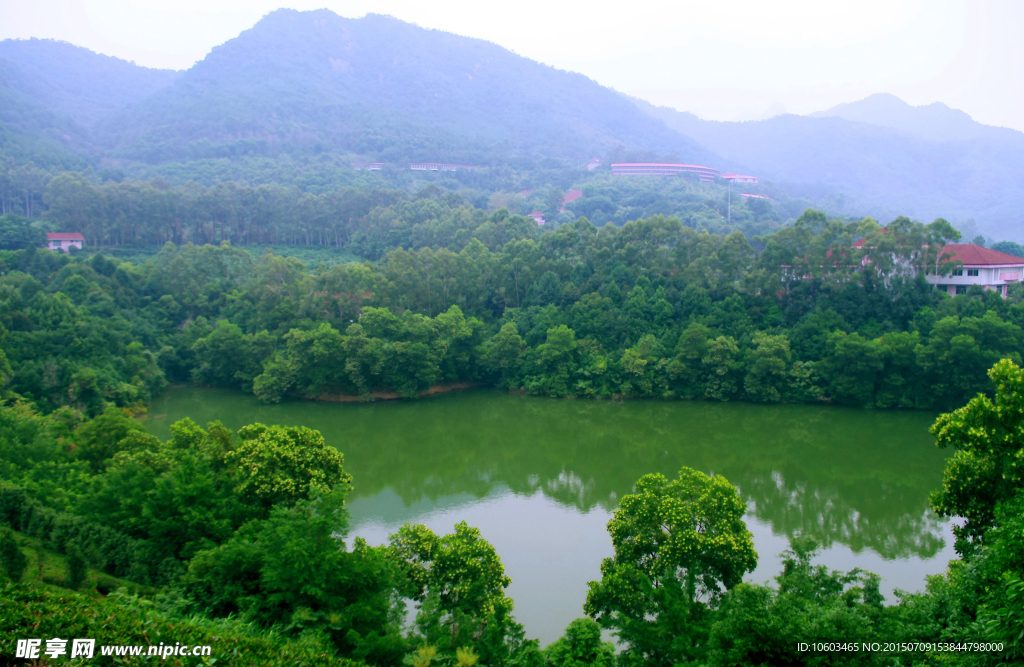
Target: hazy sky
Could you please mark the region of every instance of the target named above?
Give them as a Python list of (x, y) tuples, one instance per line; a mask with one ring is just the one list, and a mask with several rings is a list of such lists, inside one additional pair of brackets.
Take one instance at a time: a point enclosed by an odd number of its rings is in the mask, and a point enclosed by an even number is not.
[(423, 26), (489, 40), (532, 59), (585, 74), (599, 82), (656, 103), (719, 120), (753, 119), (770, 110), (808, 113), (879, 92), (890, 92), (915, 105), (939, 101), (963, 110), (981, 122), (1024, 130), (1024, 2), (1013, 0), (835, 0), (804, 2), (759, 1), (577, 2), (522, 0), (500, 4), (451, 0), (161, 0), (0, 0), (0, 38), (53, 37), (152, 67), (184, 69), (279, 6), (301, 9), (327, 8), (350, 18), (372, 12), (386, 14)]

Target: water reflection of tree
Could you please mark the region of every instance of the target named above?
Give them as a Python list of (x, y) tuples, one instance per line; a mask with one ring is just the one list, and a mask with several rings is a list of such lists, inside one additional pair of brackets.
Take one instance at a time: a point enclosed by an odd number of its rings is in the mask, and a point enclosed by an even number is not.
[[(869, 548), (885, 558), (905, 558), (913, 555), (925, 558), (933, 556), (944, 546), (942, 521), (908, 489), (877, 488), (867, 499), (860, 493), (860, 506), (852, 506), (841, 491), (826, 485), (811, 487), (805, 484), (790, 484), (778, 472), (768, 476), (747, 478), (743, 483), (741, 491), (755, 516), (771, 525), (774, 532), (790, 535), (798, 534), (815, 536), (826, 548), (835, 542), (847, 545), (856, 553)], [(883, 511), (887, 508), (901, 511)]]
[(230, 410), (209, 395), (188, 405), (189, 415), (202, 422), (202, 412), (231, 416), (229, 427), (256, 421), (305, 425), (322, 430), (328, 442), (343, 451), (355, 481), (354, 497), (370, 497), (390, 487), (408, 504), (460, 494), (484, 498), (499, 484), (521, 494), (540, 493), (584, 512), (596, 507), (612, 510), (640, 476), (651, 471), (674, 475), (683, 465), (724, 475), (741, 489), (754, 514), (780, 534), (812, 534), (826, 544), (841, 542), (856, 551), (868, 548), (887, 558), (934, 555), (942, 545), (940, 523), (927, 512), (928, 494), (940, 483), (943, 459), (926, 430), (933, 417), (924, 413), (867, 411), (829, 407), (638, 401), (622, 403), (525, 398), (492, 392), (473, 392), (412, 402), (365, 405), (332, 405), (299, 402), (267, 407), (232, 394)]

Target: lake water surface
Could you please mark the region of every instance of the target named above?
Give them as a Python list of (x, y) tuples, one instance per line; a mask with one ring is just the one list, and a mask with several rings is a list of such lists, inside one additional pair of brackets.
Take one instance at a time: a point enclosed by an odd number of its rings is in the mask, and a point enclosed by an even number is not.
[(355, 484), (348, 503), (353, 517), (351, 534), (380, 545), (405, 522), (423, 523), (442, 534), (464, 519), (496, 547), (513, 582), (508, 591), (529, 636), (552, 642), (581, 611), (589, 581), (599, 578), (599, 562), (613, 552), (605, 526), (620, 499), (644, 473), (660, 472), (673, 477), (682, 466), (723, 475), (738, 487), (748, 506), (746, 521), (754, 537), (760, 565), (746, 580), (766, 583), (780, 571), (779, 557), (793, 534), (814, 535), (826, 547), (816, 561), (838, 569), (862, 568), (880, 574), (889, 601), (894, 589), (922, 590), (926, 574), (941, 573), (954, 555), (949, 521), (937, 519), (928, 508), (928, 494), (940, 486), (946, 452), (938, 450), (928, 431), (935, 414), (789, 405), (764, 406), (737, 403), (561, 400), (518, 396), (490, 390), (455, 393), (418, 400), (352, 404), (298, 401), (267, 406), (240, 392), (201, 388), (176, 388), (155, 400), (144, 420), (149, 431), (166, 440), (171, 422), (188, 417), (202, 425), (217, 419), (232, 429), (254, 422), (307, 426), (321, 431), (327, 443), (341, 451)]

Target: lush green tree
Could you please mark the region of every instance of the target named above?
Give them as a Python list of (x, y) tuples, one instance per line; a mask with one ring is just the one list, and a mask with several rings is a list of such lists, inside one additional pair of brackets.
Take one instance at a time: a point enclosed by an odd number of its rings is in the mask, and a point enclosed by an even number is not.
[(702, 360), (708, 356), (709, 341), (711, 337), (711, 331), (704, 325), (697, 323), (692, 323), (681, 333), (675, 352), (675, 356), (667, 368), (667, 372), (672, 381), (678, 395), (687, 398), (703, 397), (705, 393), (705, 368)]
[(76, 544), (71, 544), (67, 550), (66, 566), (64, 580), (64, 585), (69, 588), (78, 590), (88, 577), (88, 563), (80, 547)]
[(966, 522), (954, 526), (957, 552), (968, 557), (984, 542), (988, 531), (993, 526), (999, 505), (1011, 500), (1024, 485), (1024, 442), (1020, 439), (1024, 428), (1024, 371), (1011, 360), (1003, 360), (994, 365), (989, 375), (997, 390), (994, 401), (983, 395), (976, 396), (965, 406), (938, 418), (932, 430), (940, 447), (951, 447), (954, 451), (944, 471), (942, 489), (933, 495), (932, 505), (940, 515), (962, 517)]
[(304, 427), (267, 426), (257, 423), (238, 429), (239, 444), (226, 455), (226, 461), (234, 469), (235, 489), (242, 500), (264, 509), (279, 504), (291, 505), (301, 499), (306, 499), (318, 492), (325, 493), (339, 485), (348, 488), (352, 477), (344, 471), (342, 454), (325, 445), (322, 435), (317, 431)]
[(929, 390), (936, 399), (937, 405), (953, 407), (961, 404), (964, 397), (981, 392), (991, 392), (992, 386), (986, 372), (1001, 358), (1010, 358), (1019, 364), (1021, 360), (1020, 344), (1022, 332), (1018, 326), (1004, 320), (994, 311), (988, 310), (980, 317), (959, 317), (952, 315), (939, 319), (934, 325), (926, 343), (918, 349), (917, 366), (928, 381)]
[(829, 394), (839, 402), (862, 406), (872, 405), (875, 400), (875, 392), (879, 373), (884, 369), (883, 351), (877, 341), (866, 339), (858, 333), (847, 334), (837, 330), (829, 336), (821, 371), (823, 376), (829, 379)]
[[(883, 619), (882, 597), (879, 591), (880, 577), (856, 571), (841, 572), (810, 564), (818, 546), (813, 539), (798, 539), (791, 542), (791, 549), (783, 554), (783, 571), (776, 578), (778, 588), (745, 583), (739, 584), (725, 595), (711, 630), (707, 664), (717, 667), (764, 667), (783, 664), (808, 664), (808, 655), (799, 650), (798, 643), (804, 641), (848, 643), (884, 639), (886, 624)], [(877, 657), (869, 652), (816, 652), (811, 659), (815, 665), (844, 665), (877, 664)]]
[(16, 583), (20, 581), (28, 565), (28, 559), (17, 542), (12, 531), (6, 528), (0, 529), (0, 563), (7, 577), (12, 581)]
[(883, 408), (892, 407), (911, 408), (931, 405), (932, 401), (927, 395), (929, 390), (922, 382), (921, 371), (916, 362), (916, 358), (921, 338), (918, 332), (892, 332), (884, 334), (880, 340), (883, 353), (883, 366), (876, 396), (876, 405)]
[(415, 626), (423, 641), (438, 648), (442, 654), (453, 656), (458, 648), (469, 647), (473, 649), (483, 664), (509, 664), (537, 653), (536, 642), (524, 640), (523, 628), (511, 616), (513, 601), (505, 595), (505, 590), (511, 582), (494, 548), (481, 537), (478, 530), (460, 521), (452, 534), (439, 537), (424, 526), (407, 524), (391, 537), (391, 556), (403, 572), (401, 593), (419, 605)]
[(237, 325), (222, 319), (208, 336), (199, 339), (192, 347), (200, 364), (192, 371), (195, 383), (250, 389), (254, 379), (262, 370), (262, 361), (271, 354), (274, 341), (266, 331), (253, 335), (245, 335)]
[(216, 615), (236, 613), (267, 627), (277, 626), (292, 634), (308, 631), (326, 634), (340, 651), (377, 664), (395, 664), (407, 648), (399, 633), (401, 610), (394, 599), (395, 573), (382, 548), (372, 548), (358, 538), (350, 551), (343, 541), (348, 531), (348, 513), (344, 506), (347, 487), (339, 483), (329, 493), (274, 507), (268, 519), (245, 524), (232, 539), (214, 549), (197, 553), (190, 563), (184, 585), (203, 608)]
[(232, 434), (217, 423), (210, 424), (205, 430), (186, 419), (172, 425), (172, 438), (164, 443), (145, 433), (133, 432), (119, 443), (122, 449), (107, 466), (103, 473), (92, 478), (88, 490), (78, 501), (76, 511), (92, 520), (137, 538), (154, 541), (164, 557), (188, 559), (196, 551), (227, 540), (236, 528), (249, 516), (265, 512), (264, 508), (247, 508), (241, 505), (235, 494), (232, 473), (223, 460), (231, 447)]
[(1024, 246), (1022, 246), (1018, 243), (1011, 241), (1002, 241), (991, 244), (992, 249), (1019, 257), (1024, 257)]
[(548, 645), (544, 650), (545, 663), (552, 667), (611, 667), (615, 661), (614, 645), (610, 642), (602, 641), (600, 626), (590, 618), (579, 618), (570, 623), (562, 637)]
[(541, 370), (542, 374), (539, 380), (543, 385), (545, 393), (556, 396), (564, 396), (572, 393), (572, 376), (575, 369), (575, 352), (578, 346), (574, 330), (563, 324), (547, 330), (545, 342), (536, 347), (534, 360), (537, 368)]
[(670, 665), (703, 658), (711, 616), (709, 604), (716, 604), (724, 592), (740, 583), (744, 574), (754, 569), (757, 561), (751, 534), (742, 519), (746, 507), (733, 486), (720, 475), (712, 477), (685, 467), (674, 481), (659, 474), (646, 475), (637, 482), (636, 492), (624, 497), (608, 526), (616, 556), (603, 560), (601, 581), (591, 583), (584, 610), (603, 627), (613, 630), (624, 647), (622, 658), (626, 664)]
[(640, 338), (634, 346), (624, 351), (620, 361), (623, 374), (622, 393), (631, 396), (653, 396), (666, 397), (671, 396), (666, 375), (669, 362), (665, 357), (664, 348), (653, 334), (646, 334)]
[(519, 334), (514, 322), (506, 322), (495, 336), (490, 339), (485, 345), (483, 356), (485, 366), (492, 372), (500, 375), (499, 384), (511, 388), (514, 384), (520, 361), (527, 347), (526, 343)]
[(704, 393), (706, 397), (724, 401), (734, 397), (739, 389), (739, 379), (741, 375), (742, 365), (739, 359), (739, 348), (736, 341), (730, 336), (719, 336), (712, 340), (708, 340), (706, 353), (701, 361), (707, 381)]
[(746, 363), (747, 373), (744, 383), (745, 392), (752, 399), (759, 402), (778, 402), (786, 389), (789, 381), (788, 377), (791, 354), (788, 338), (781, 335), (773, 336), (760, 332), (752, 339), (755, 346), (749, 354)]
[(140, 423), (126, 415), (122, 409), (110, 406), (99, 416), (85, 422), (75, 430), (73, 436), (78, 457), (90, 464), (94, 470), (99, 471), (122, 448), (121, 443), (132, 433), (144, 433), (144, 428)]

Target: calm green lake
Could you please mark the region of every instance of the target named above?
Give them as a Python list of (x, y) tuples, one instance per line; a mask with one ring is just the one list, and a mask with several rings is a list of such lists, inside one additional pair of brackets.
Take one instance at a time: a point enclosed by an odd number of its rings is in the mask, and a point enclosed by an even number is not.
[(449, 532), (460, 519), (478, 527), (498, 551), (513, 582), (509, 590), (528, 633), (546, 643), (558, 637), (571, 620), (581, 615), (588, 582), (599, 577), (599, 563), (613, 551), (605, 526), (619, 500), (644, 473), (675, 474), (683, 466), (723, 475), (739, 488), (748, 506), (746, 521), (754, 536), (760, 564), (749, 581), (767, 582), (781, 570), (778, 557), (794, 534), (810, 534), (826, 545), (817, 561), (842, 570), (860, 567), (883, 575), (883, 591), (923, 589), (925, 575), (941, 572), (954, 555), (949, 522), (936, 518), (928, 508), (928, 494), (940, 486), (945, 457), (928, 431), (935, 414), (785, 405), (767, 406), (733, 403), (563, 400), (525, 397), (490, 390), (455, 393), (418, 400), (351, 404), (300, 402), (266, 405), (237, 391), (178, 387), (155, 401), (144, 420), (149, 431), (165, 440), (173, 421), (188, 417), (201, 424), (218, 419), (231, 429), (253, 422), (307, 426), (321, 431), (328, 443), (342, 452), (355, 484), (349, 504), (353, 519), (351, 534), (380, 545), (405, 522), (424, 523), (439, 532)]

